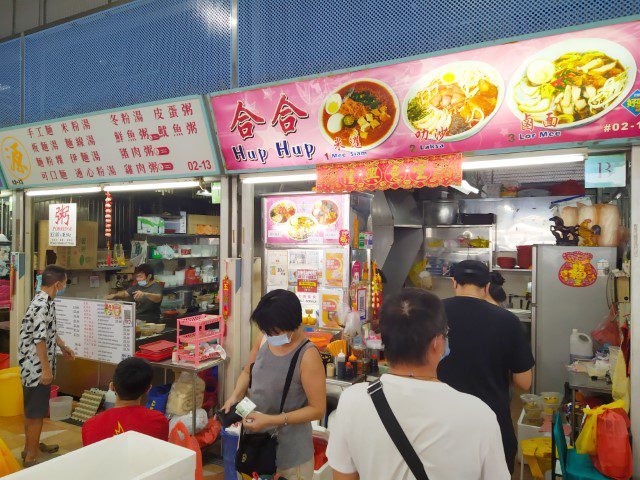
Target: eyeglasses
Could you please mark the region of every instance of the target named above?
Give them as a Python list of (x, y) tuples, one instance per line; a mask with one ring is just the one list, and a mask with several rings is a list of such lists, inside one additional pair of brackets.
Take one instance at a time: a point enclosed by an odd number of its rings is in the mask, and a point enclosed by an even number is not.
[(442, 334), (442, 336), (446, 339), (450, 338), (449, 337), (449, 330), (450, 332), (448, 325), (447, 325), (444, 330)]

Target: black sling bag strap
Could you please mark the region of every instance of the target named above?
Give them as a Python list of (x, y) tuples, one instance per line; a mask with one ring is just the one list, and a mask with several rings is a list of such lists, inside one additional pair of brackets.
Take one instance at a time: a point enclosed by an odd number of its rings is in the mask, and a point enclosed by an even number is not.
[(412, 473), (417, 480), (429, 480), (423, 464), (402, 429), (390, 407), (383, 390), (381, 381), (377, 380), (368, 387), (367, 391), (373, 402), (379, 416), (387, 432)]

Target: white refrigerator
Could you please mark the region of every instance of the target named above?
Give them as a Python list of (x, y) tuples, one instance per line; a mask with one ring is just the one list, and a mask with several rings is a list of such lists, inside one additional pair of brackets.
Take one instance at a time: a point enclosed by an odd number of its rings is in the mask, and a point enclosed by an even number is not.
[(536, 362), (534, 382), (534, 391), (538, 393), (549, 391), (563, 392), (568, 375), (570, 335), (573, 329), (589, 334), (608, 314), (609, 310), (607, 298), (609, 279), (607, 265), (613, 270), (616, 265), (616, 247), (592, 247), (537, 245), (533, 250), (532, 319), (532, 334), (534, 355)]

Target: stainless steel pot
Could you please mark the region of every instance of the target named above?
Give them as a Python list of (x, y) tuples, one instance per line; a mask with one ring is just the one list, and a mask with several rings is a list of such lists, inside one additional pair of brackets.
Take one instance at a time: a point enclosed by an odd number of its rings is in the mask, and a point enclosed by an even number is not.
[(459, 210), (458, 200), (439, 200), (437, 201), (427, 201), (423, 202), (423, 221), (425, 226), (450, 225), (457, 223)]

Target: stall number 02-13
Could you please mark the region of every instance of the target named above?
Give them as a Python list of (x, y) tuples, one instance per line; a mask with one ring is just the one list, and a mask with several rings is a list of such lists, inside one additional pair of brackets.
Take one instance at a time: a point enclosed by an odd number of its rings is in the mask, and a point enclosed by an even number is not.
[(212, 164), (210, 160), (204, 160), (200, 162), (195, 161), (189, 162), (188, 163), (188, 169), (191, 171), (207, 170), (208, 171), (212, 170)]

